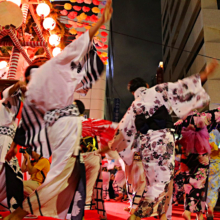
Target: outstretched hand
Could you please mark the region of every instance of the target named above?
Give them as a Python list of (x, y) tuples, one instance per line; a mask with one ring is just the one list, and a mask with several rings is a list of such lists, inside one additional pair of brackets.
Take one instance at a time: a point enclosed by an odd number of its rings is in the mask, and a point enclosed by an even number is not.
[(112, 5), (112, 0), (108, 0), (104, 9), (104, 11), (101, 18), (103, 23), (104, 23), (110, 20), (113, 12)]
[(205, 69), (200, 75), (201, 81), (203, 82), (207, 80), (208, 76), (209, 76), (214, 73), (214, 72), (218, 66), (219, 65), (217, 61), (217, 60), (214, 59), (212, 62), (207, 65)]

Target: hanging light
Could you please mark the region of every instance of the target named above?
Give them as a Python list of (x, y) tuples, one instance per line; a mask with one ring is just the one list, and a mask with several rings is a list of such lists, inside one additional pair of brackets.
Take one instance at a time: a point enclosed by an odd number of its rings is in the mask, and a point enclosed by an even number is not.
[(51, 46), (57, 46), (60, 42), (60, 37), (58, 35), (54, 34), (52, 34), (49, 38), (49, 42)]
[(46, 18), (45, 18), (43, 22), (43, 25), (44, 29), (48, 30), (49, 31), (53, 30), (56, 26), (56, 23), (54, 19), (50, 17)]
[(21, 3), (21, 0), (7, 0), (11, 2), (12, 2), (20, 7)]
[(50, 11), (50, 7), (45, 3), (41, 3), (37, 6), (36, 11), (39, 17), (40, 16), (41, 18), (41, 16), (45, 17), (49, 15)]
[(0, 69), (4, 69), (6, 66), (7, 68), (8, 62), (4, 61), (0, 61)]
[(57, 47), (55, 47), (52, 52), (53, 56), (54, 57), (61, 53), (61, 48)]

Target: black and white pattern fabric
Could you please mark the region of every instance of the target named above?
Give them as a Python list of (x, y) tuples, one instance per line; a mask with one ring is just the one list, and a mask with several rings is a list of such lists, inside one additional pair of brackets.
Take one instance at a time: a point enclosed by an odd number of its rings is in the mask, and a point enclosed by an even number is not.
[(88, 90), (92, 88), (92, 86), (100, 77), (103, 71), (104, 67), (104, 65), (97, 53), (95, 46), (93, 45), (90, 50), (85, 56), (83, 62), (83, 67), (81, 63), (79, 63), (77, 69), (77, 73), (82, 73), (80, 72), (85, 71), (85, 73), (83, 78), (79, 84), (77, 85), (76, 92), (82, 94), (87, 94)]
[(4, 126), (0, 126), (0, 134), (2, 135), (6, 135), (12, 138), (13, 140), (15, 133), (16, 132), (12, 129), (8, 127)]
[(70, 105), (65, 108), (61, 109), (57, 109), (53, 111), (48, 111), (44, 116), (44, 120), (46, 124), (46, 126), (52, 126), (59, 118), (67, 116), (79, 116), (79, 111), (76, 105), (72, 104), (73, 105)]
[(103, 192), (103, 188), (102, 171), (102, 163), (100, 163), (100, 168), (98, 178), (97, 178), (93, 193), (92, 205), (91, 209), (93, 210), (95, 209), (97, 210), (99, 215), (104, 217), (108, 216), (106, 214), (105, 205), (104, 207)]

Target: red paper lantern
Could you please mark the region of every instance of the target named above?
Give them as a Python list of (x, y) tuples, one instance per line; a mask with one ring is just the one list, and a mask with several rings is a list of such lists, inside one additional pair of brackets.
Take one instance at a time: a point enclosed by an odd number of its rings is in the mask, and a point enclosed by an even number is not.
[(85, 0), (83, 1), (87, 4), (91, 4), (92, 2), (92, 0)]
[(101, 3), (97, 0), (93, 0), (93, 4), (95, 5), (99, 5)]
[(104, 63), (105, 62), (108, 60), (108, 57), (101, 57), (101, 59)]
[(85, 1), (83, 0), (77, 0), (77, 3), (83, 3)]
[(107, 38), (101, 38), (101, 40), (104, 44), (107, 40)]
[(107, 33), (103, 31), (102, 30), (101, 34), (103, 37), (107, 37), (108, 35), (108, 33)]
[(82, 10), (85, 12), (89, 12), (90, 10), (90, 8), (89, 7), (83, 6)]
[(80, 11), (82, 8), (83, 7), (77, 6), (73, 6), (73, 9), (76, 11)]
[(68, 16), (69, 19), (75, 19), (77, 16), (77, 12), (73, 11), (69, 13)]
[(90, 21), (90, 16), (87, 16), (88, 17), (84, 20), (89, 21)]
[(60, 11), (61, 14), (65, 16), (68, 14), (68, 11), (64, 9), (65, 10)]
[(104, 11), (104, 8), (103, 7), (100, 11), (102, 15)]
[(97, 50), (97, 54), (100, 55), (103, 53), (99, 51), (98, 52)]
[(108, 49), (108, 45), (105, 45), (101, 48), (105, 50)]
[(95, 23), (96, 22), (98, 21), (98, 17), (96, 15), (92, 15), (90, 18), (91, 21)]
[(65, 25), (67, 28), (71, 28), (73, 26), (69, 24), (65, 24)]

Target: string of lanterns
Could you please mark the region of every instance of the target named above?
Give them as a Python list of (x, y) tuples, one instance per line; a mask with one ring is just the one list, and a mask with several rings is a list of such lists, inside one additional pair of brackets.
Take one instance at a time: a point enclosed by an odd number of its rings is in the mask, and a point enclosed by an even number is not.
[[(45, 3), (41, 3), (37, 5), (36, 11), (38, 15), (39, 16), (44, 19), (43, 24), (44, 29), (48, 31), (52, 31), (56, 26), (56, 22), (53, 18), (49, 17), (47, 17), (50, 13), (50, 7)], [(58, 35), (54, 34), (51, 34), (49, 38), (49, 44), (54, 47), (55, 47), (52, 52), (53, 56), (54, 56), (58, 55), (61, 51), (61, 48), (57, 47), (60, 43), (60, 37)]]

